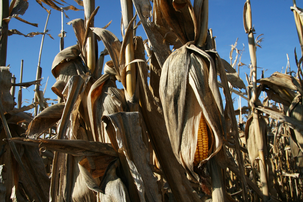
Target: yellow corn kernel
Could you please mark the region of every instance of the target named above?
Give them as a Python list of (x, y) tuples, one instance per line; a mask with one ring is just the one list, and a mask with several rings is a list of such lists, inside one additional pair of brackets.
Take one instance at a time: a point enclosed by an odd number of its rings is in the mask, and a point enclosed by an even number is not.
[(208, 157), (208, 137), (207, 126), (205, 118), (203, 114), (202, 114), (199, 125), (198, 132), (198, 137), (197, 144), (194, 161), (194, 166), (197, 166), (200, 162)]

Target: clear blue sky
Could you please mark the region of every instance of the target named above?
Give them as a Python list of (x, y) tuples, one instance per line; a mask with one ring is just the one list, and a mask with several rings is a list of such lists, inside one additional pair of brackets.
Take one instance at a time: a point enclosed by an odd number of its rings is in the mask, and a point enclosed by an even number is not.
[[(257, 58), (259, 69), (259, 76), (262, 68), (266, 70), (265, 74), (266, 78), (276, 71), (281, 71), (283, 66), (285, 68), (287, 62), (286, 55), (288, 52), (292, 70), (296, 70), (294, 59), (294, 49), (296, 46), (299, 57), (301, 55), (299, 45), (293, 14), (290, 10), (290, 6), (292, 6), (292, 0), (251, 0), (253, 16), (253, 23), (256, 31), (256, 35), (263, 34), (264, 39), (262, 43), (262, 48), (257, 50)], [(238, 43), (238, 48), (242, 49), (244, 43), (245, 49), (242, 58), (242, 62), (246, 64), (250, 63), (247, 41), (247, 36), (244, 31), (243, 24), (243, 7), (245, 0), (209, 0), (209, 28), (213, 28), (213, 33), (216, 38), (217, 46), (217, 50), (221, 57), (229, 61), (230, 45), (234, 44), (236, 38), (239, 38)], [(8, 43), (7, 64), (11, 66), (11, 71), (16, 77), (19, 83), (20, 68), (21, 60), (24, 59), (24, 82), (35, 80), (40, 46), (42, 35), (31, 38), (27, 38), (17, 35), (9, 36)], [(59, 39), (58, 35), (61, 29), (60, 19), (61, 15), (58, 11), (52, 10), (48, 26), (49, 33), (54, 37), (54, 40), (46, 36), (42, 56), (41, 66), (43, 70), (42, 75), (43, 79), (41, 89), (44, 89), (48, 76), (49, 79), (45, 97), (56, 98), (56, 95), (51, 91), (51, 87), (54, 83), (55, 79), (51, 73), (51, 67), (53, 59), (59, 51)], [(111, 0), (109, 1), (96, 1), (96, 6), (101, 6), (95, 18), (95, 27), (102, 27), (112, 20), (112, 24), (107, 29), (111, 31), (121, 40), (120, 24), (121, 16), (120, 0)], [(34, 1), (29, 1), (29, 7), (25, 14), (21, 17), (28, 21), (39, 24), (38, 28), (22, 23), (15, 19), (12, 19), (9, 25), (9, 29), (17, 29), (25, 34), (32, 32), (43, 32), (44, 27), (47, 16), (47, 12), (43, 9)], [(65, 47), (76, 44), (76, 39), (72, 27), (65, 24), (64, 29), (67, 33), (65, 40)], [(65, 23), (76, 18), (84, 18), (83, 11), (66, 11), (70, 19), (64, 19)], [(23, 89), (23, 98), (31, 104), (34, 93), (33, 88)], [(248, 66), (242, 66), (240, 77), (246, 82), (244, 72), (249, 72)], [(139, 30), (136, 34), (146, 38), (145, 33)], [(303, 7), (302, 2), (297, 1), (297, 7)], [(66, 1), (79, 8), (72, 0)], [(102, 48), (99, 48), (99, 54), (103, 49), (103, 43), (99, 42)]]

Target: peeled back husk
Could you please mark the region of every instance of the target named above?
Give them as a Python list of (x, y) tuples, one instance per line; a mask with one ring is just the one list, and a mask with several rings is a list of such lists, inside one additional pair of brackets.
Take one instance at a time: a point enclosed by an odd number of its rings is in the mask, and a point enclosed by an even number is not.
[(164, 116), (167, 129), (174, 154), (179, 161), (197, 181), (199, 179), (198, 175), (194, 172), (193, 164), (197, 143), (197, 134), (201, 115), (203, 114), (207, 123), (210, 133), (209, 142), (209, 153), (208, 158), (204, 159), (200, 164), (205, 163), (216, 154), (218, 153), (222, 146), (223, 127), (221, 119), (222, 107), (222, 103), (217, 83), (217, 73), (214, 67), (213, 59), (205, 52), (192, 45), (186, 44), (171, 54), (167, 59), (163, 66), (160, 81), (160, 98), (162, 103)]

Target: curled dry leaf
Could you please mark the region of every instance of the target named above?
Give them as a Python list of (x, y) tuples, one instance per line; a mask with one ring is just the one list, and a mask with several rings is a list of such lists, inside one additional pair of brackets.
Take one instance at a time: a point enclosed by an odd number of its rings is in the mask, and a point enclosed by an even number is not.
[(59, 104), (55, 104), (47, 108), (37, 115), (29, 125), (26, 134), (27, 132), (27, 137), (35, 139), (37, 138), (44, 132), (48, 129), (56, 124), (61, 118), (63, 112), (64, 106), (65, 108), (65, 103), (57, 103)]
[(258, 82), (262, 84), (263, 86), (262, 90), (267, 92), (269, 98), (280, 103), (282, 103), (288, 106), (289, 106), (296, 95), (296, 91), (302, 92), (302, 90), (299, 84), (299, 81), (293, 77), (289, 75), (280, 73), (279, 72), (275, 72), (269, 77), (258, 80)]
[(57, 54), (52, 64), (52, 73), (56, 79), (56, 83), (54, 84), (52, 88), (53, 92), (57, 94), (59, 97), (63, 98), (63, 93), (62, 95), (63, 89), (64, 89), (66, 84), (72, 76), (79, 75), (84, 75), (87, 70), (86, 69), (82, 63), (82, 61), (79, 55), (80, 53), (79, 47), (78, 45), (74, 45), (67, 48), (66, 48)]
[(91, 27), (90, 29), (101, 39), (104, 44), (104, 45), (108, 51), (113, 63), (115, 70), (116, 70), (118, 79), (120, 78), (120, 66), (119, 59), (120, 55), (121, 43), (117, 37), (111, 32), (105, 29), (101, 28)]
[(105, 74), (100, 77), (91, 87), (87, 99), (87, 108), (92, 129), (93, 136), (95, 141), (101, 141), (99, 142), (109, 143), (110, 140), (105, 129), (104, 123), (101, 120), (102, 116), (119, 112), (126, 110), (126, 103), (123, 92), (117, 89), (115, 82), (115, 77), (116, 73), (114, 68), (107, 65), (107, 63), (104, 70)]

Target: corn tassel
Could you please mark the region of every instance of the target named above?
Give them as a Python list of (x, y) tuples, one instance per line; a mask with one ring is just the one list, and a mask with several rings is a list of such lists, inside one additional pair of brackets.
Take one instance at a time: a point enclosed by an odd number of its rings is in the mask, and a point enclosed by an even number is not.
[(198, 166), (198, 165), (200, 162), (208, 157), (208, 137), (207, 126), (205, 118), (203, 114), (202, 114), (199, 125), (198, 131), (197, 144), (194, 161), (194, 166)]

